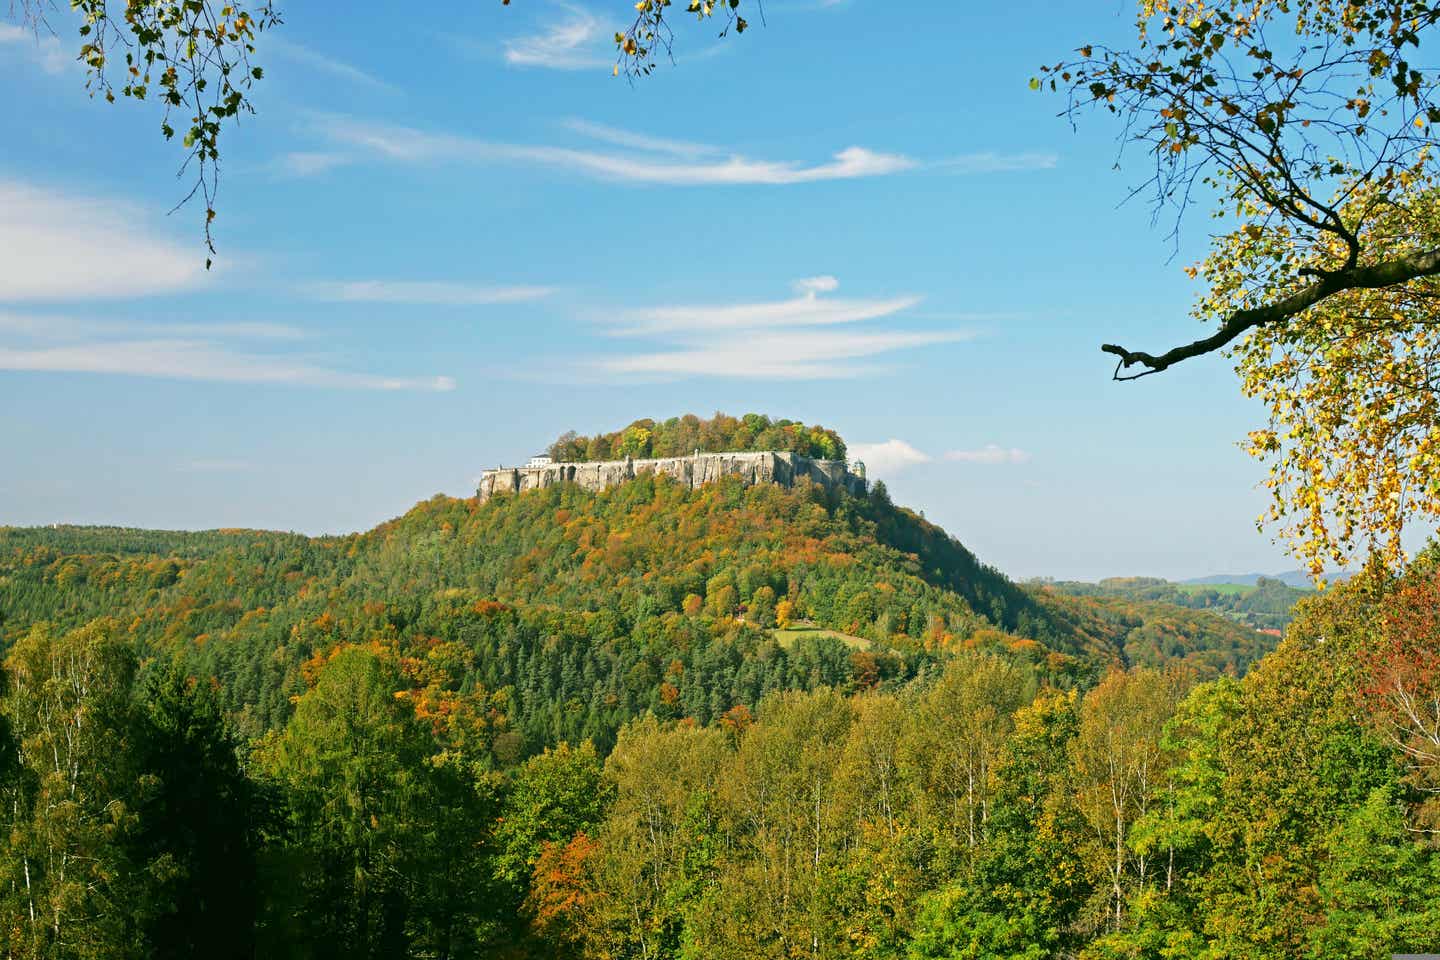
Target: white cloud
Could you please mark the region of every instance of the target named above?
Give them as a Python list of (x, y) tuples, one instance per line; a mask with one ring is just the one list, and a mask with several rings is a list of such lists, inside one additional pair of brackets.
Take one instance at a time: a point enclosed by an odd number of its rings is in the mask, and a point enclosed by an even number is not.
[(11, 313), (0, 311), (0, 332), (16, 334), (32, 339), (67, 340), (128, 335), (156, 338), (179, 337), (231, 338), (249, 340), (298, 340), (305, 336), (303, 331), (293, 326), (267, 322), (206, 322), (162, 323), (87, 319), (61, 315)]
[(522, 302), (544, 298), (553, 292), (551, 288), (538, 286), (481, 286), (458, 283), (366, 280), (317, 283), (307, 289), (315, 299), (334, 302), (372, 302), (420, 305), (484, 305)]
[(607, 315), (612, 335), (656, 341), (656, 349), (596, 358), (584, 366), (609, 378), (672, 380), (687, 377), (794, 380), (857, 378), (883, 371), (872, 359), (900, 351), (971, 339), (967, 331), (864, 330), (846, 326), (889, 317), (920, 302), (920, 296), (845, 300), (823, 298), (819, 294), (837, 289), (840, 281), (829, 274), (797, 280), (792, 286), (802, 295), (781, 301), (694, 305), (673, 305), (634, 309)]
[(0, 346), (0, 370), (113, 374), (169, 379), (238, 383), (282, 384), (354, 389), (448, 391), (456, 387), (453, 379), (442, 376), (412, 378), (383, 376), (336, 370), (295, 359), (238, 352), (210, 341), (170, 339), (91, 343), (29, 349), (19, 349)]
[(297, 340), (306, 337), (305, 332), (293, 326), (264, 322), (218, 322), (214, 323), (175, 323), (151, 324), (136, 328), (137, 332), (169, 336), (186, 337), (199, 336), (259, 340)]
[(1058, 164), (1058, 156), (1052, 153), (1028, 152), (1008, 154), (989, 152), (982, 152), (963, 155), (939, 161), (935, 166), (958, 173), (989, 173), (1054, 169)]
[(798, 293), (814, 296), (819, 294), (832, 292), (840, 287), (838, 279), (830, 275), (819, 276), (799, 279), (793, 283), (792, 288)]
[(566, 5), (566, 18), (554, 24), (544, 33), (505, 41), (504, 58), (507, 63), (516, 66), (568, 70), (589, 69), (604, 66), (613, 61), (614, 56), (607, 56), (599, 42), (606, 33), (598, 20), (582, 9)]
[(932, 458), (903, 440), (893, 438), (879, 443), (852, 443), (847, 446), (851, 460), (864, 460), (868, 473), (894, 474), (912, 466), (931, 462)]
[(675, 348), (600, 359), (590, 365), (603, 374), (633, 378), (674, 379), (689, 377), (796, 380), (857, 378), (879, 372), (873, 364), (854, 362), (918, 347), (957, 342), (971, 338), (966, 332), (944, 332), (930, 333), (894, 331), (872, 333), (802, 330), (751, 333), (742, 338), (723, 336), (688, 338)]
[(1018, 448), (1006, 448), (992, 443), (978, 449), (949, 451), (944, 454), (944, 459), (948, 461), (985, 465), (1020, 464), (1030, 461), (1030, 454)]
[(146, 215), (126, 205), (104, 198), (64, 194), (14, 181), (0, 181), (0, 261), (0, 302), (134, 297), (174, 292), (195, 286), (205, 277), (204, 258), (199, 243), (178, 246), (149, 229)]
[(348, 63), (320, 53), (298, 43), (286, 39), (273, 32), (267, 32), (263, 44), (265, 54), (274, 54), (291, 61), (331, 75), (351, 83), (376, 89), (395, 90), (392, 85)]
[(905, 296), (883, 299), (822, 299), (813, 294), (781, 301), (712, 305), (681, 305), (646, 308), (628, 311), (618, 316), (625, 325), (614, 332), (623, 335), (638, 335), (682, 331), (713, 331), (792, 326), (820, 326), (851, 323), (881, 318), (901, 312), (919, 303), (921, 297)]
[(447, 134), (433, 134), (411, 128), (372, 124), (341, 117), (322, 117), (316, 130), (333, 142), (400, 162), (502, 162), (539, 164), (611, 181), (685, 186), (739, 184), (784, 185), (889, 175), (911, 170), (919, 165), (904, 155), (882, 153), (853, 145), (838, 152), (828, 162), (805, 164), (799, 162), (754, 160), (738, 154), (702, 160), (677, 156), (642, 156), (554, 146), (513, 144)]
[(694, 157), (725, 152), (711, 145), (653, 137), (575, 118), (565, 120), (563, 125), (568, 129), (586, 137), (620, 146), (658, 153)]
[(276, 161), (275, 166), (281, 173), (296, 177), (305, 177), (318, 175), (352, 162), (350, 158), (341, 153), (313, 151), (297, 151), (285, 154)]
[(59, 39), (42, 26), (39, 31), (16, 25), (0, 23), (0, 45), (15, 46), (40, 65), (47, 74), (56, 75), (64, 72), (75, 64), (75, 56), (64, 49)]

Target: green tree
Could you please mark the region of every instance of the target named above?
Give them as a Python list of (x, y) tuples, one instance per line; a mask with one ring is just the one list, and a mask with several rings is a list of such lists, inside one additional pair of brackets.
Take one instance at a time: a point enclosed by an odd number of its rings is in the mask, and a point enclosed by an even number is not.
[(240, 958), (253, 956), (259, 890), (256, 862), (260, 810), (250, 780), (243, 774), (213, 686), (167, 666), (156, 671), (140, 691), (135, 751), (147, 774), (156, 781), (137, 806), (139, 822), (131, 841), (136, 861), (149, 864), (148, 919), (144, 935), (152, 955), (179, 958)]
[(44, 625), (35, 627), (13, 647), (5, 663), (6, 688), (0, 706), (13, 738), (13, 778), (5, 784), (7, 833), (4, 851), (3, 939), (11, 956), (27, 958), (120, 958), (144, 956), (145, 865), (131, 860), (130, 845), (138, 830), (137, 807), (146, 790), (136, 758), (130, 691), (136, 667), (133, 649), (117, 636), (114, 622), (100, 621), (59, 636)]
[(518, 902), (539, 858), (544, 843), (566, 843), (576, 832), (589, 829), (601, 821), (613, 795), (613, 785), (604, 780), (602, 763), (592, 742), (586, 741), (575, 747), (563, 742), (524, 762), (515, 773), (505, 797), (496, 842), (497, 851), (494, 863), (495, 876), (515, 890)]
[(1130, 831), (1155, 807), (1171, 759), (1161, 737), (1177, 701), (1178, 685), (1175, 679), (1146, 668), (1129, 671), (1113, 671), (1081, 701), (1078, 731), (1070, 746), (1075, 809), (1089, 827), (1091, 846), (1087, 858), (1097, 880), (1097, 887), (1107, 891), (1102, 916), (1096, 919), (1114, 931), (1121, 927), (1129, 898), (1155, 882), (1156, 865), (1147, 853), (1136, 849)]
[(663, 724), (649, 716), (624, 727), (605, 765), (605, 780), (614, 792), (614, 801), (603, 823), (593, 832), (602, 852), (591, 868), (595, 885), (602, 895), (583, 915), (584, 933), (596, 955), (679, 956), (688, 940), (686, 925), (715, 879), (727, 838), (722, 829), (719, 796), (723, 774), (732, 757), (730, 739), (720, 728), (701, 728), (686, 724)]
[(284, 732), (263, 745), (260, 758), (263, 771), (284, 791), (286, 820), (280, 853), (295, 873), (296, 890), (271, 906), (288, 910), (288, 915), (268, 917), (273, 939), (265, 949), (278, 955), (305, 954), (321, 957), (389, 957), (404, 954), (409, 941), (412, 888), (424, 859), (419, 844), (423, 836), (422, 816), (427, 807), (429, 736), (415, 720), (399, 674), (389, 659), (366, 647), (342, 647), (326, 662), (313, 688), (302, 695)]
[(1353, 960), (1404, 953), (1422, 953), (1434, 949), (1440, 916), (1440, 861), (1422, 846), (1406, 827), (1404, 807), (1391, 787), (1379, 787), (1334, 828), (1327, 841), (1327, 855), (1319, 876), (1324, 920), (1310, 934), (1310, 955), (1317, 959)]
[(963, 877), (926, 897), (920, 905), (907, 955), (914, 960), (964, 958), (1041, 958), (1074, 952), (1076, 919), (1091, 887), (1080, 853), (1085, 827), (1069, 801), (1070, 777), (1067, 756), (1079, 726), (1076, 696), (1047, 689), (1015, 714), (1015, 730), (1003, 749), (996, 768), (998, 785), (988, 837), (972, 858)]
[(902, 748), (923, 792), (929, 825), (940, 852), (951, 859), (952, 868), (984, 841), (989, 825), (995, 781), (994, 766), (1013, 728), (1013, 713), (1033, 696), (1033, 680), (1013, 664), (993, 655), (966, 656), (951, 660), (938, 681), (922, 697), (913, 714), (913, 722)]
[(837, 915), (829, 894), (848, 832), (840, 816), (843, 800), (835, 774), (854, 713), (848, 701), (830, 689), (808, 693), (783, 693), (767, 697), (759, 707), (759, 722), (744, 731), (733, 761), (721, 780), (726, 830), (733, 838), (733, 853), (722, 868), (702, 921), (695, 924), (693, 949), (696, 954), (764, 957), (829, 956), (842, 950), (843, 918)]

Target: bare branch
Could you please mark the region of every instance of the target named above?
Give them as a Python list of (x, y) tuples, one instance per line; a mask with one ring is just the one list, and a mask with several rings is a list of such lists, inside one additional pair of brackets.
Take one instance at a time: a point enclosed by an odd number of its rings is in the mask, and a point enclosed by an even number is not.
[[(1140, 351), (1132, 351), (1114, 344), (1102, 344), (1102, 352), (1117, 356), (1119, 360), (1113, 379), (1121, 381), (1132, 380), (1165, 370), (1179, 362), (1219, 350), (1247, 331), (1260, 326), (1288, 321), (1326, 298), (1346, 290), (1375, 289), (1398, 286), (1420, 278), (1440, 274), (1440, 247), (1414, 256), (1398, 257), (1379, 264), (1320, 273), (1315, 281), (1300, 291), (1271, 304), (1238, 310), (1231, 314), (1211, 336), (1172, 349), (1158, 356)], [(1147, 367), (1143, 372), (1123, 376), (1121, 371), (1137, 364)]]

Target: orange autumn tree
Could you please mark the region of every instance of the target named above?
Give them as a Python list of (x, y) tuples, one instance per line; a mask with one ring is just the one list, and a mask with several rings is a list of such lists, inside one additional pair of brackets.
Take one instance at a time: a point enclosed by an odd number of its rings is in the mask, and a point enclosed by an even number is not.
[(590, 878), (590, 863), (600, 850), (600, 844), (581, 830), (565, 843), (545, 842), (533, 869), (530, 887), (525, 903), (525, 911), (531, 916), (531, 924), (536, 933), (547, 941), (574, 944), (579, 943), (586, 928), (585, 919), (593, 903), (601, 895)]
[(1422, 559), (1381, 605), (1378, 636), (1366, 652), (1365, 663), (1369, 681), (1363, 692), (1372, 720), (1403, 757), (1411, 784), (1427, 797), (1416, 812), (1423, 830), (1440, 829), (1440, 650), (1435, 643), (1440, 634), (1440, 558), (1432, 555)]

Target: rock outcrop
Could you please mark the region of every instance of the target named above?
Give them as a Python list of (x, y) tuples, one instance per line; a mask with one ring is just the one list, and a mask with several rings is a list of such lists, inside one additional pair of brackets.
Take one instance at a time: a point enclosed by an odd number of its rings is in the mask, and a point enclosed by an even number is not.
[(626, 481), (646, 472), (669, 476), (690, 488), (728, 477), (737, 477), (745, 484), (770, 483), (792, 486), (801, 478), (861, 495), (867, 490), (863, 466), (858, 464), (853, 471), (846, 461), (817, 460), (790, 452), (767, 451), (730, 453), (700, 453), (690, 456), (669, 458), (588, 462), (560, 462), (534, 466), (505, 467), (484, 471), (479, 482), (478, 495), (482, 503), (498, 493), (518, 493), (572, 482), (587, 490), (598, 491)]

